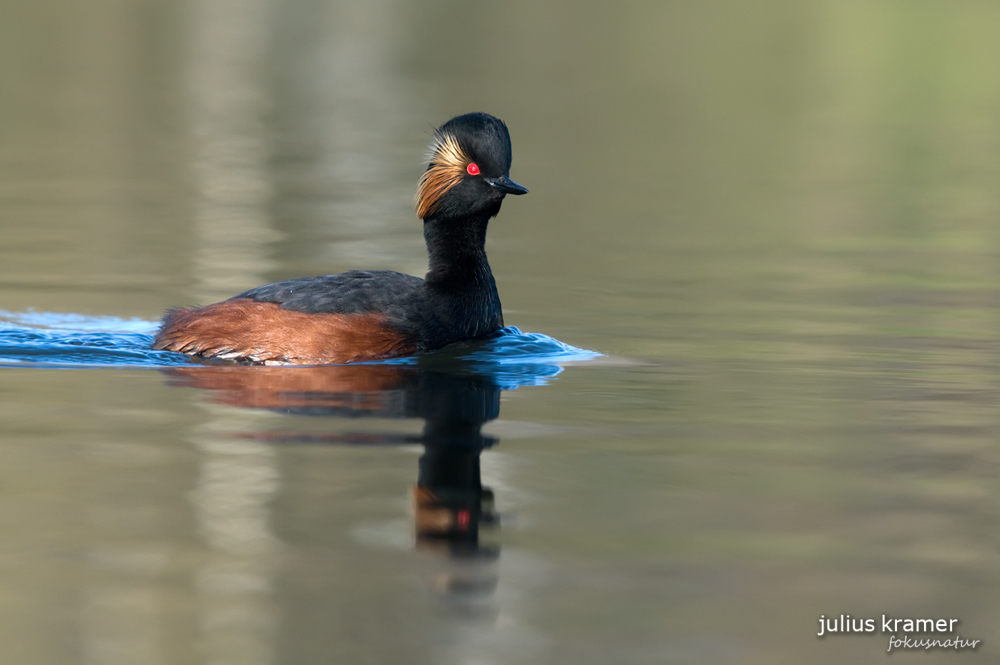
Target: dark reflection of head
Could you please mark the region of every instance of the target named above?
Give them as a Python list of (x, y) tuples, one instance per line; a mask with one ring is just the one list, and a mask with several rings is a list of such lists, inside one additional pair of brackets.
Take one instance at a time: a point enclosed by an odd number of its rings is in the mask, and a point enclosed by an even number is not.
[[(283, 432), (245, 435), (278, 443), (295, 443), (341, 445), (391, 445), (422, 444), (426, 449), (420, 459), (417, 483), (413, 489), (414, 521), (418, 546), (462, 558), (496, 558), (500, 549), (480, 543), (481, 528), (497, 525), (491, 491), (480, 483), (480, 453), (498, 441), (482, 434), (483, 424), (498, 417), (502, 385), (492, 377), (460, 366), (429, 369), (411, 365), (374, 364), (318, 367), (277, 367), (199, 366), (167, 370), (174, 385), (199, 388), (212, 391), (212, 401), (240, 407), (274, 410), (290, 414), (347, 418), (420, 418), (426, 422), (420, 436), (362, 432), (343, 434), (302, 434)], [(447, 584), (456, 587), (468, 582), (452, 579)]]

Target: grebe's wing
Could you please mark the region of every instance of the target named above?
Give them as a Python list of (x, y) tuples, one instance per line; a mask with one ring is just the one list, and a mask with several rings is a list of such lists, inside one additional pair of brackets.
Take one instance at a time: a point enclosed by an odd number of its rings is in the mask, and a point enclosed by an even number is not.
[(350, 271), (339, 274), (297, 279), (274, 283), (255, 288), (236, 296), (262, 302), (276, 303), (283, 309), (312, 314), (356, 314), (383, 313), (390, 318), (409, 318), (406, 311), (412, 307), (415, 299), (421, 297), (424, 282), (421, 278), (392, 271)]

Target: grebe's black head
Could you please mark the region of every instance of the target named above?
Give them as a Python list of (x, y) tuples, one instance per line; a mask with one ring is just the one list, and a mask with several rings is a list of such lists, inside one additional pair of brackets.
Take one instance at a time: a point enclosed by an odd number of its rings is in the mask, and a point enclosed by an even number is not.
[(453, 118), (436, 130), (427, 169), (420, 180), (415, 201), (418, 217), (423, 218), (457, 218), (473, 216), (496, 216), (505, 194), (524, 195), (528, 190), (509, 179), (511, 159), (511, 143), (506, 125), (500, 120), (486, 113), (470, 113)]

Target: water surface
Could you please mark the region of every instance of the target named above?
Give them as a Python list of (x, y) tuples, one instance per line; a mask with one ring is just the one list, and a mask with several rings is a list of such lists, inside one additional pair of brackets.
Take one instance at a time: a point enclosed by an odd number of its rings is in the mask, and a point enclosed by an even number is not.
[[(998, 540), (999, 235), (996, 8), (988, 3), (572, 3), (538, 4), (234, 2), (97, 2), (82, 6), (37, 2), (0, 7), (0, 616), (0, 661), (25, 664), (337, 663), (844, 663), (884, 659), (888, 634), (816, 636), (820, 616), (959, 618), (958, 634), (983, 641), (975, 651), (922, 653), (926, 662), (997, 659)], [(367, 267), (423, 274), (427, 261), (411, 199), (432, 127), (470, 109), (492, 112), (508, 122), (514, 143), (512, 178), (532, 191), (506, 203), (487, 240), (510, 334), (406, 362), (329, 368), (207, 366), (146, 347), (161, 313), (170, 306), (209, 303), (270, 281)]]

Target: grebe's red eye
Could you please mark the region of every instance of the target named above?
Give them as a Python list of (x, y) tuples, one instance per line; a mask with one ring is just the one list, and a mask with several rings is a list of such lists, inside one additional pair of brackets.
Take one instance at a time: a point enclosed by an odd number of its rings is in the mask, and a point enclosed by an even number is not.
[(480, 170), (478, 166), (474, 163), (470, 163), (467, 167), (467, 171), (469, 174), (474, 176), (479, 174)]

